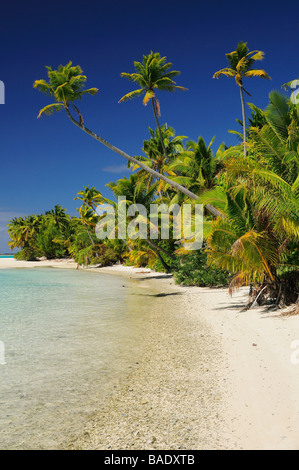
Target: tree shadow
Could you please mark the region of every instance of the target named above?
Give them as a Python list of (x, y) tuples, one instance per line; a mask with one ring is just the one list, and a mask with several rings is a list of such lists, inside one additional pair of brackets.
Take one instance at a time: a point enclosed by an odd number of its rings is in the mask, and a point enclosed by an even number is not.
[(168, 279), (173, 278), (173, 275), (171, 274), (164, 274), (155, 276), (150, 276), (139, 278), (134, 278), (134, 280), (141, 281), (155, 279)]
[(179, 295), (180, 295), (184, 294), (180, 292), (170, 292), (172, 293), (167, 293), (149, 294), (137, 293), (133, 293), (130, 295), (142, 296), (142, 297), (146, 296), (151, 297), (157, 297), (155, 298), (163, 297)]
[(244, 306), (243, 304), (239, 303), (237, 304), (232, 304), (224, 306), (217, 307), (212, 310), (237, 310), (241, 312), (241, 311), (245, 311)]

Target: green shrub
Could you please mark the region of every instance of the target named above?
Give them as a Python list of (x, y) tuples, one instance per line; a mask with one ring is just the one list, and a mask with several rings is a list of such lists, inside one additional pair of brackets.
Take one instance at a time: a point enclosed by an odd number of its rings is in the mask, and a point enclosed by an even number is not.
[(186, 256), (181, 257), (174, 274), (175, 283), (187, 286), (206, 286), (210, 287), (215, 286), (227, 286), (232, 278), (232, 274), (222, 269), (218, 269), (207, 266), (206, 261), (208, 260), (204, 248)]
[(59, 258), (64, 257), (66, 250), (61, 244), (54, 241), (56, 237), (60, 237), (60, 232), (58, 228), (54, 224), (52, 221), (48, 222), (48, 221), (43, 224), (42, 228), (36, 237), (36, 246), (37, 250), (40, 254), (40, 256), (44, 256), (48, 259)]
[(35, 261), (40, 254), (37, 251), (37, 250), (32, 247), (29, 246), (24, 248), (20, 251), (14, 254), (14, 258), (18, 260), (33, 261)]

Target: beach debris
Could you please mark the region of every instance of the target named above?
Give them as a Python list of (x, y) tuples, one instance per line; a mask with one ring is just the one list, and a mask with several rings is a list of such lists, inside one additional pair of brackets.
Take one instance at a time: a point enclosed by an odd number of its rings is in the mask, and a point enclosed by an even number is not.
[(147, 442), (148, 444), (152, 444), (156, 441), (156, 437), (154, 436), (152, 436)]

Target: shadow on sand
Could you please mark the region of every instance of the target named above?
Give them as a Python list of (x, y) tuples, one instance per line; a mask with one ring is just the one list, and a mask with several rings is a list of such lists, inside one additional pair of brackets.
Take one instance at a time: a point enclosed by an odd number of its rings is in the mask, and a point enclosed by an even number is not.
[(173, 278), (173, 275), (171, 274), (160, 274), (160, 275), (144, 277), (142, 278), (134, 278), (134, 280), (141, 281), (149, 280), (154, 279), (168, 279)]
[(169, 293), (165, 293), (151, 294), (137, 293), (133, 293), (130, 295), (142, 296), (142, 297), (146, 296), (159, 298), (160, 297), (165, 297), (169, 296), (182, 295), (182, 293), (180, 292), (173, 292)]

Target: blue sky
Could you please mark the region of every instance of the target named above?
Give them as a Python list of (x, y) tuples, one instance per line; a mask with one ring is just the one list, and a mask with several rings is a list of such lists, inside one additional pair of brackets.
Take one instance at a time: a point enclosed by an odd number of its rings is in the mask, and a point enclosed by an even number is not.
[(33, 81), (46, 77), (45, 65), (56, 67), (71, 60), (75, 65), (80, 64), (88, 78), (87, 87), (98, 87), (99, 93), (93, 97), (89, 96), (79, 105), (86, 125), (106, 139), (131, 155), (141, 154), (142, 141), (149, 137), (148, 126), (155, 127), (151, 106), (143, 107), (141, 99), (119, 104), (118, 99), (135, 88), (133, 84), (120, 76), (120, 72), (134, 72), (133, 62), (152, 50), (166, 57), (181, 74), (177, 79), (177, 84), (187, 87), (189, 91), (159, 94), (162, 116), (160, 121), (174, 127), (177, 134), (196, 140), (201, 134), (208, 144), (214, 135), (213, 151), (224, 141), (228, 146), (236, 143), (236, 137), (228, 133), (229, 129), (240, 130), (235, 118), (241, 118), (239, 91), (233, 81), (223, 77), (218, 80), (212, 78), (215, 71), (226, 66), (225, 53), (233, 51), (239, 41), (246, 41), (250, 50), (258, 49), (266, 52), (264, 61), (257, 64), (268, 72), (273, 80), (248, 79), (245, 87), (253, 95), (247, 99), (263, 109), (267, 104), (269, 91), (280, 88), (284, 82), (299, 77), (298, 63), (299, 37), (299, 5), (292, 2), (278, 7), (274, 1), (252, 1), (248, 3), (236, 1), (219, 1), (169, 0), (148, 2), (131, 0), (101, 1), (53, 1), (49, 2), (1, 0), (0, 59), (0, 78), (5, 84), (5, 105), (0, 105), (1, 138), (0, 143), (0, 252), (7, 252), (6, 222), (12, 217), (44, 212), (59, 203), (74, 215), (79, 202), (73, 200), (76, 194), (84, 185), (94, 186), (106, 196), (112, 195), (104, 185), (128, 174), (124, 160), (73, 126), (64, 113), (37, 119), (39, 110), (52, 101), (33, 88)]

